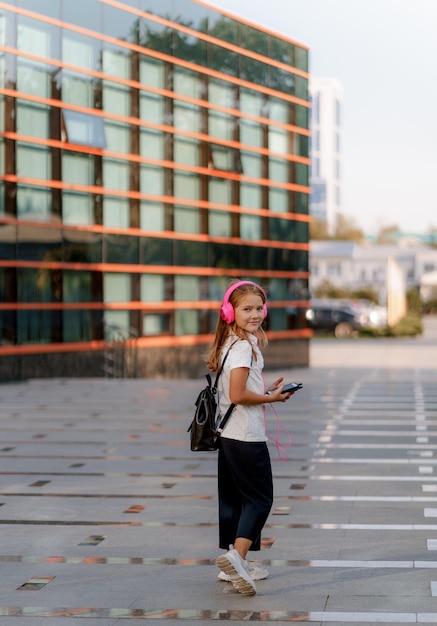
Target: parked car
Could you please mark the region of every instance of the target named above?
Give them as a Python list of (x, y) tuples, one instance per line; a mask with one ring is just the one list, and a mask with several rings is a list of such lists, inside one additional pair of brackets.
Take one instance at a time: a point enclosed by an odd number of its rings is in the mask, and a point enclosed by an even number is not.
[(332, 333), (338, 338), (350, 337), (358, 335), (360, 331), (371, 328), (382, 328), (386, 326), (387, 322), (386, 308), (378, 306), (366, 301), (350, 300), (327, 300), (313, 300), (311, 304), (311, 308), (307, 310), (306, 315), (310, 328), (320, 332)]

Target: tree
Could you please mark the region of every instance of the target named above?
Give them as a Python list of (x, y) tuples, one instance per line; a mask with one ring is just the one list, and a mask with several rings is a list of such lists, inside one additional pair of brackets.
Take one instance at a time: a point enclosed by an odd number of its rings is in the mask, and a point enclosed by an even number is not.
[(310, 239), (315, 240), (335, 240), (360, 241), (364, 239), (363, 231), (358, 226), (355, 220), (340, 213), (338, 216), (335, 231), (333, 235), (328, 235), (327, 225), (325, 221), (319, 218), (312, 218), (310, 225)]
[(380, 229), (377, 235), (377, 244), (396, 244), (399, 232), (400, 232), (398, 225), (393, 224), (391, 225), (385, 226)]

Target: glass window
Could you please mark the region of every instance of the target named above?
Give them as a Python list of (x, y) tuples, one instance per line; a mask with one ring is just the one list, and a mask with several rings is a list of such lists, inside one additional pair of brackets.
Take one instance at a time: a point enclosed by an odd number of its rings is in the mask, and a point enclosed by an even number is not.
[(307, 186), (309, 185), (309, 166), (301, 163), (295, 163), (295, 182), (300, 185)]
[[(196, 302), (200, 300), (200, 278), (193, 276), (175, 276), (175, 285), (174, 287), (175, 301), (191, 302)], [(190, 309), (188, 310), (175, 310), (175, 335), (194, 334), (199, 334), (199, 311)]]
[(102, 263), (102, 238), (101, 234), (97, 233), (76, 230), (64, 229), (63, 252), (63, 260), (67, 262), (90, 263)]
[(261, 125), (245, 120), (240, 120), (240, 143), (252, 146), (259, 147), (263, 147), (263, 128)]
[(17, 176), (25, 178), (37, 178), (47, 180), (51, 178), (50, 163), (50, 155), (47, 151), (40, 148), (28, 145), (18, 144), (17, 147)]
[(140, 167), (140, 187), (142, 192), (153, 195), (163, 195), (164, 191), (164, 169), (142, 164)]
[(160, 61), (141, 55), (140, 60), (140, 82), (144, 85), (157, 88), (165, 88), (165, 80), (164, 63)]
[(129, 274), (121, 273), (103, 273), (103, 301), (107, 303), (130, 302), (131, 298), (131, 277)]
[(289, 191), (285, 190), (270, 188), (269, 191), (269, 209), (274, 212), (278, 212), (281, 213), (289, 211)]
[(283, 219), (269, 218), (269, 225), (270, 239), (274, 241), (281, 241), (285, 242), (294, 241), (294, 222), (289, 220)]
[(193, 105), (183, 104), (175, 101), (173, 115), (173, 125), (179, 130), (184, 130), (194, 132), (199, 132), (201, 127), (201, 123), (200, 108)]
[(51, 93), (51, 76), (47, 66), (34, 62), (31, 63), (23, 59), (19, 59), (17, 65), (17, 90), (29, 94), (46, 98), (50, 97)]
[(199, 166), (199, 155), (200, 147), (198, 141), (183, 138), (179, 138), (175, 136), (173, 146), (174, 144), (174, 159), (175, 163), (188, 165)]
[(103, 49), (103, 62), (102, 67), (103, 73), (109, 76), (115, 76), (120, 78), (129, 79), (130, 77), (130, 58), (128, 52), (119, 48), (117, 49)]
[(106, 120), (105, 119), (104, 126), (107, 145), (107, 149), (115, 152), (126, 153), (126, 154), (130, 153), (130, 142), (131, 136), (130, 129), (127, 125)]
[(140, 131), (140, 153), (142, 157), (164, 160), (164, 134), (161, 132), (142, 127)]
[(83, 270), (79, 271), (75, 271), (65, 270), (63, 273), (62, 290), (63, 288), (63, 302), (93, 302), (92, 276), (92, 272)]
[(38, 220), (49, 220), (51, 217), (51, 192), (44, 189), (28, 187), (21, 185), (17, 185), (17, 216), (19, 219)]
[(124, 191), (128, 191), (130, 187), (129, 182), (129, 163), (103, 158), (103, 175), (104, 187), (112, 189), (116, 189)]
[(137, 264), (139, 262), (138, 251), (138, 238), (133, 236), (109, 234), (109, 233), (104, 236), (103, 242), (104, 244), (104, 262), (109, 263)]
[(174, 197), (195, 200), (200, 199), (200, 184), (199, 177), (195, 174), (191, 174), (179, 172), (174, 172)]
[(64, 310), (62, 313), (62, 341), (67, 343), (91, 341), (93, 338), (93, 317), (95, 317), (95, 311), (85, 310)]
[(308, 128), (309, 124), (309, 109), (306, 107), (299, 105), (295, 105), (296, 115), (296, 125), (303, 128)]
[(264, 116), (264, 103), (263, 96), (256, 92), (243, 88), (241, 88), (239, 97), (240, 101), (240, 109), (245, 115)]
[(64, 109), (62, 111), (67, 142), (104, 149), (107, 147), (103, 118), (96, 115), (92, 115), (70, 110)]
[(91, 108), (94, 106), (94, 87), (93, 82), (95, 79), (64, 70), (62, 73), (62, 98), (63, 102), (74, 104)]
[(231, 203), (232, 195), (231, 181), (223, 179), (215, 178), (210, 178), (208, 183), (209, 189), (209, 201), (215, 203), (222, 204), (226, 204), (226, 205)]
[(208, 220), (209, 226), (208, 230), (210, 235), (216, 237), (230, 237), (232, 233), (232, 225), (231, 216), (228, 212), (220, 211), (210, 210), (208, 216)]
[(297, 97), (303, 100), (307, 100), (308, 98), (308, 79), (300, 76), (296, 76), (294, 77), (295, 83), (295, 88), (294, 92), (296, 96)]
[(234, 132), (234, 117), (227, 115), (218, 113), (211, 110), (209, 112), (209, 129), (208, 131), (210, 136), (215, 137), (222, 139), (232, 140)]
[(174, 264), (173, 253), (173, 240), (169, 239), (156, 238), (152, 237), (145, 237), (140, 240), (141, 252), (141, 256), (140, 263), (144, 265), (159, 265), (170, 266)]
[(203, 97), (203, 91), (204, 89), (202, 85), (200, 76), (192, 71), (176, 66), (175, 65), (173, 76), (173, 88), (174, 92), (193, 98), (199, 99)]
[(155, 231), (157, 232), (165, 230), (165, 205), (158, 203), (144, 201), (140, 203), (140, 229), (147, 231)]
[(19, 225), (17, 229), (17, 257), (19, 260), (32, 261), (62, 261), (61, 234), (59, 230), (55, 229), (48, 229), (25, 225)]
[(259, 155), (253, 153), (241, 152), (242, 168), (245, 175), (256, 178), (261, 178), (262, 176), (263, 157)]
[(41, 57), (52, 58), (55, 54), (52, 38), (57, 32), (51, 25), (21, 16), (18, 16), (17, 35), (17, 48), (22, 51), (30, 53)]
[(262, 224), (260, 216), (247, 215), (243, 214), (240, 217), (240, 235), (242, 239), (256, 241), (262, 239)]
[(277, 98), (271, 97), (269, 101), (269, 116), (271, 120), (286, 124), (289, 122), (289, 109), (290, 105), (288, 102), (280, 100)]
[(294, 136), (294, 140), (295, 148), (293, 152), (295, 154), (308, 158), (309, 154), (309, 136), (302, 135), (295, 133)]
[(103, 224), (108, 227), (119, 228), (129, 228), (130, 224), (130, 205), (128, 199), (120, 198), (113, 198), (104, 196), (103, 201)]
[(289, 170), (290, 166), (288, 161), (284, 161), (270, 158), (269, 161), (269, 180), (286, 183), (289, 181)]
[(142, 274), (140, 277), (140, 300), (143, 302), (163, 302), (165, 299), (165, 278), (163, 275), (151, 274)]
[(46, 139), (50, 137), (50, 127), (49, 108), (45, 106), (40, 106), (40, 105), (17, 100), (16, 113), (16, 123), (17, 133)]
[(77, 153), (64, 152), (62, 156), (62, 164), (63, 178), (64, 182), (71, 184), (84, 185), (94, 185), (94, 162), (92, 157), (90, 156)]
[(73, 225), (93, 225), (94, 223), (93, 197), (89, 194), (72, 192), (63, 190), (62, 195), (62, 220), (64, 224)]
[(140, 119), (144, 122), (148, 122), (156, 124), (162, 124), (166, 121), (165, 117), (164, 98), (151, 94), (146, 94), (142, 91), (140, 94)]
[(77, 34), (65, 29), (62, 32), (62, 60), (66, 64), (90, 70), (100, 69), (101, 50), (100, 49), (101, 43), (97, 40), (93, 40), (92, 38)]
[(180, 266), (203, 267), (208, 267), (208, 244), (205, 242), (181, 240), (175, 240), (175, 265)]
[(243, 171), (241, 159), (239, 150), (222, 146), (211, 144), (210, 147), (210, 161), (212, 161), (212, 166), (216, 169), (231, 172), (241, 173)]
[(174, 231), (181, 233), (200, 233), (200, 209), (176, 206), (174, 210)]
[(130, 98), (130, 92), (129, 88), (117, 84), (104, 81), (103, 86), (103, 109), (108, 112), (124, 116), (129, 116), (131, 111)]
[[(218, 45), (209, 44), (208, 49), (208, 66), (213, 69), (223, 73), (235, 76), (239, 76), (239, 55), (235, 52), (224, 48)], [(224, 34), (223, 30), (220, 34)]]
[(251, 208), (262, 208), (262, 200), (261, 189), (259, 185), (253, 185), (242, 183), (240, 187), (240, 202), (241, 206)]
[(219, 81), (214, 79), (210, 79), (208, 88), (209, 96), (209, 101), (217, 105), (228, 108), (234, 108), (234, 87), (229, 83), (223, 81)]
[(278, 129), (270, 126), (268, 133), (269, 137), (269, 150), (276, 153), (283, 154), (287, 154), (290, 152), (289, 147), (289, 135), (287, 131)]
[(170, 330), (170, 318), (169, 314), (153, 314), (149, 313), (143, 315), (143, 326), (142, 330), (143, 336), (150, 336), (162, 334), (168, 334)]

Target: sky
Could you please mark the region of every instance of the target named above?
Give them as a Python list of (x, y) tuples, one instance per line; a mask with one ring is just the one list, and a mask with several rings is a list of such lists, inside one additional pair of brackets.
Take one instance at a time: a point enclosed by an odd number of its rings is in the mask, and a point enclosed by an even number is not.
[(342, 213), (368, 234), (376, 234), (380, 229), (397, 225), (403, 232), (424, 233), (437, 224), (437, 0), (207, 0), (213, 5), (307, 45), (310, 49), (310, 74), (315, 77), (334, 78), (340, 81), (344, 91), (342, 138)]

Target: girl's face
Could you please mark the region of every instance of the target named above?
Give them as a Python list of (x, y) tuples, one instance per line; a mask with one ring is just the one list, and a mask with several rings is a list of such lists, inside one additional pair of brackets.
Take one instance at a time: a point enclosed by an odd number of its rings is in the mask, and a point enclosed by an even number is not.
[(235, 322), (240, 328), (250, 333), (255, 333), (263, 322), (264, 318), (264, 304), (261, 296), (253, 293), (249, 293), (240, 299), (234, 310), (235, 314)]

